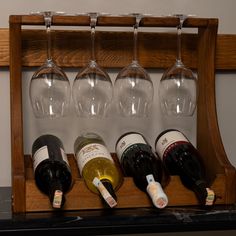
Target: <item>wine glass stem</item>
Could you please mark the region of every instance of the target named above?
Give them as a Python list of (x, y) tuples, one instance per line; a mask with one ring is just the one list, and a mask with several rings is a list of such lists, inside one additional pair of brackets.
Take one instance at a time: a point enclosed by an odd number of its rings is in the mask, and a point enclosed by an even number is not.
[(177, 28), (177, 62), (181, 62), (181, 34), (182, 28), (180, 24)]
[(138, 29), (141, 18), (142, 17), (138, 15), (137, 17), (136, 15), (136, 22), (134, 26), (134, 49), (133, 56), (133, 60), (136, 61), (138, 60), (137, 55), (137, 51), (138, 35)]
[(47, 60), (51, 60), (52, 59), (51, 54), (51, 28), (52, 16), (51, 12), (45, 12), (44, 15), (45, 24), (46, 28), (47, 40)]
[(136, 61), (137, 61), (137, 41), (138, 33), (138, 29), (135, 25), (134, 28), (134, 45), (133, 60)]
[(181, 47), (181, 40), (182, 32), (182, 28), (185, 18), (185, 16), (184, 15), (180, 15), (179, 18), (180, 22), (178, 26), (177, 27), (177, 61), (178, 63), (182, 63)]
[(91, 60), (94, 61), (95, 61), (95, 30), (97, 19), (97, 15), (96, 13), (92, 13), (90, 14), (90, 18), (91, 34)]

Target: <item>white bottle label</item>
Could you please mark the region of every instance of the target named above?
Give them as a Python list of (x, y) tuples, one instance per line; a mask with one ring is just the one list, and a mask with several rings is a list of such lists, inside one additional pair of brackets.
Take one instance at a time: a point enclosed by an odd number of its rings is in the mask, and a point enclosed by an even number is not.
[[(33, 158), (33, 167), (34, 171), (35, 171), (37, 167), (40, 163), (46, 159), (49, 159), (48, 147), (46, 145), (44, 146), (43, 146), (36, 151), (32, 158)], [(67, 163), (68, 166), (69, 164), (67, 157), (67, 156), (62, 148), (60, 148), (61, 152), (62, 159)]]
[(132, 134), (129, 134), (120, 139), (116, 146), (116, 151), (117, 157), (121, 160), (122, 155), (127, 148), (133, 145), (138, 143), (145, 144), (147, 144), (142, 136), (142, 135), (134, 133), (130, 133)]
[(169, 147), (170, 149), (174, 143), (179, 142), (190, 142), (187, 139), (181, 132), (177, 131), (169, 131), (161, 136), (157, 142), (155, 147), (156, 151), (162, 160), (164, 157), (164, 155), (166, 151), (168, 151)]
[(65, 152), (62, 148), (60, 148), (61, 152), (61, 154), (63, 161), (65, 161), (69, 167), (69, 164), (67, 156)]
[(83, 167), (84, 167), (86, 163), (92, 159), (99, 157), (100, 158), (106, 158), (112, 161), (113, 163), (113, 157), (112, 159), (111, 155), (105, 146), (101, 144), (96, 143), (92, 143), (87, 145), (86, 145), (76, 154), (76, 158), (77, 162), (80, 172), (81, 175), (82, 173)]
[(35, 171), (37, 167), (40, 163), (46, 159), (49, 159), (48, 149), (47, 146), (42, 146), (41, 148), (37, 150), (33, 156), (33, 165), (34, 171)]

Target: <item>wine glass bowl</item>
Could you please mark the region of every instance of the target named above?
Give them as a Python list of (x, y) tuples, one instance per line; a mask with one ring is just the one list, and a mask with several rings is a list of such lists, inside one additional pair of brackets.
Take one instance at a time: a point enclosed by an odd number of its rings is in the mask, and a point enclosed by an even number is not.
[(79, 71), (74, 80), (72, 88), (72, 96), (75, 106), (76, 111), (78, 116), (82, 117), (93, 118), (102, 118), (106, 117), (107, 113), (113, 97), (113, 87), (112, 82), (107, 72), (96, 62), (95, 55), (95, 30), (97, 19), (97, 17), (101, 14), (93, 12), (94, 13), (86, 13), (90, 16), (91, 38), (91, 57), (87, 65)]
[(134, 46), (133, 59), (131, 63), (127, 66), (122, 69), (118, 74), (115, 80), (114, 87), (114, 96), (118, 111), (122, 116), (127, 117), (134, 117), (138, 118), (147, 117), (149, 113), (149, 110), (152, 104), (154, 91), (152, 80), (147, 72), (139, 63), (137, 57), (137, 47), (138, 29), (140, 21), (144, 15), (137, 13), (131, 13), (130, 16), (135, 17), (136, 21), (133, 27), (134, 28), (133, 35), (133, 42)]
[(55, 14), (63, 14), (47, 11), (45, 12), (35, 13), (35, 14), (44, 16), (47, 38), (47, 58), (45, 62), (33, 75), (30, 82), (29, 91), (30, 99), (34, 114), (36, 118), (56, 118), (64, 116), (68, 113), (71, 93), (70, 88), (70, 84), (66, 74), (60, 67), (56, 65), (51, 56), (51, 28), (52, 16)]
[(177, 63), (164, 73), (161, 79), (159, 87), (159, 92), (161, 108), (164, 114), (168, 115), (179, 116), (193, 116), (196, 106), (197, 94), (196, 86), (197, 88), (197, 82), (195, 77), (192, 71), (184, 66), (176, 62)]
[(109, 76), (95, 61), (91, 60), (86, 67), (81, 70), (77, 75), (74, 81), (72, 93), (76, 109), (79, 116), (86, 117), (105, 117), (113, 96), (113, 89), (111, 80)]
[(171, 116), (185, 117), (192, 116), (196, 110), (197, 100), (197, 79), (195, 75), (192, 70), (186, 67), (182, 61), (181, 56), (181, 36), (182, 26), (185, 19), (189, 16), (178, 14), (173, 17), (178, 17), (180, 21), (179, 25), (177, 27), (177, 57), (175, 62), (173, 66), (172, 66), (164, 72), (161, 78), (159, 86), (159, 96), (161, 109), (164, 114)]
[(133, 117), (144, 117), (148, 115), (149, 108), (153, 98), (153, 86), (149, 74), (139, 65), (137, 61), (133, 61), (131, 64), (124, 68), (118, 73), (114, 86), (114, 96), (116, 97), (116, 101), (119, 111), (122, 116)]
[(37, 118), (44, 118), (48, 117), (52, 118), (56, 118), (64, 116), (68, 111), (70, 100), (70, 85), (66, 75), (61, 68), (60, 68), (51, 60), (47, 60), (44, 65), (41, 66), (33, 75), (31, 79), (30, 86), (30, 94), (31, 102), (34, 114)]

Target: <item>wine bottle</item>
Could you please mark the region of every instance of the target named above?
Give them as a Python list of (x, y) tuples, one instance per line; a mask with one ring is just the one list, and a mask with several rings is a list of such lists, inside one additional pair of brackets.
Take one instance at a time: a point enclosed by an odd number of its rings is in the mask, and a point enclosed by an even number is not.
[(117, 197), (115, 192), (121, 185), (123, 181), (123, 177), (121, 172), (117, 165), (116, 165), (101, 136), (95, 133), (85, 133), (77, 137), (74, 144), (74, 151), (80, 173), (85, 182), (87, 186), (91, 191), (100, 195), (104, 201), (105, 205), (111, 208), (115, 207), (117, 204)]
[(72, 176), (70, 167), (68, 161), (67, 156), (65, 153), (63, 145), (60, 139), (53, 135), (49, 134), (45, 134), (38, 137), (34, 142), (32, 146), (32, 154), (35, 182), (37, 186), (44, 194), (48, 195), (53, 208), (60, 208), (64, 205), (65, 201), (65, 194), (69, 191), (72, 186)]
[(202, 158), (199, 152), (187, 138), (183, 133), (178, 130), (169, 129), (160, 133), (155, 142), (155, 147), (156, 151), (162, 160), (164, 164), (170, 175), (179, 175), (182, 182), (185, 187), (195, 192), (196, 195), (199, 201), (200, 205), (205, 206), (210, 206), (214, 204), (215, 198), (215, 194), (213, 190), (209, 186), (206, 180), (205, 175), (205, 168), (203, 164)]
[(151, 146), (147, 142), (145, 138), (140, 133), (134, 132), (124, 133), (117, 141), (116, 144), (116, 152), (122, 168), (126, 176), (133, 177), (134, 182), (137, 187), (142, 191), (147, 193), (151, 199), (155, 207), (160, 208), (164, 208), (168, 203), (168, 199), (166, 195), (163, 190), (161, 183), (163, 175), (162, 162), (155, 154), (152, 150)]

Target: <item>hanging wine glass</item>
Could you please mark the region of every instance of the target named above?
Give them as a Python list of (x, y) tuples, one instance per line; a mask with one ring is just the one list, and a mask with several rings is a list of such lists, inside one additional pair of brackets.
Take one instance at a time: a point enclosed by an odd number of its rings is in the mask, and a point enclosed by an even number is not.
[(120, 71), (117, 76), (114, 85), (114, 92), (115, 100), (119, 113), (123, 116), (128, 117), (144, 117), (148, 116), (150, 108), (152, 104), (154, 91), (153, 84), (149, 75), (145, 69), (139, 64), (137, 56), (137, 49), (138, 29), (140, 21), (144, 15), (137, 13), (133, 13), (128, 15), (135, 16), (136, 21), (133, 27), (133, 46), (134, 44), (133, 53), (133, 59), (131, 63)]
[(29, 91), (31, 103), (34, 113), (37, 118), (54, 118), (61, 117), (67, 114), (68, 112), (71, 94), (70, 89), (70, 84), (68, 79), (66, 75), (61, 68), (56, 65), (51, 56), (51, 31), (52, 15), (58, 14), (50, 11), (45, 11), (47, 12), (37, 13), (44, 16), (47, 38), (47, 58), (45, 62), (33, 75), (30, 82), (30, 87)]
[(109, 106), (111, 103), (113, 95), (113, 87), (112, 82), (108, 74), (104, 69), (100, 67), (96, 61), (95, 56), (95, 30), (97, 19), (100, 13), (87, 13), (90, 17), (91, 37), (91, 58), (88, 64), (83, 68), (79, 71), (74, 81), (72, 91), (72, 95), (76, 110), (78, 115), (82, 117), (91, 117), (101, 118), (106, 117)]
[(174, 65), (164, 72), (160, 81), (159, 88), (159, 97), (162, 110), (164, 114), (175, 116), (192, 116), (195, 110), (197, 101), (197, 79), (192, 71), (183, 64), (181, 57), (181, 37), (182, 27), (184, 22), (187, 17), (186, 15), (179, 14), (173, 16), (178, 17), (180, 21), (179, 25), (177, 27), (177, 56), (176, 61)]

